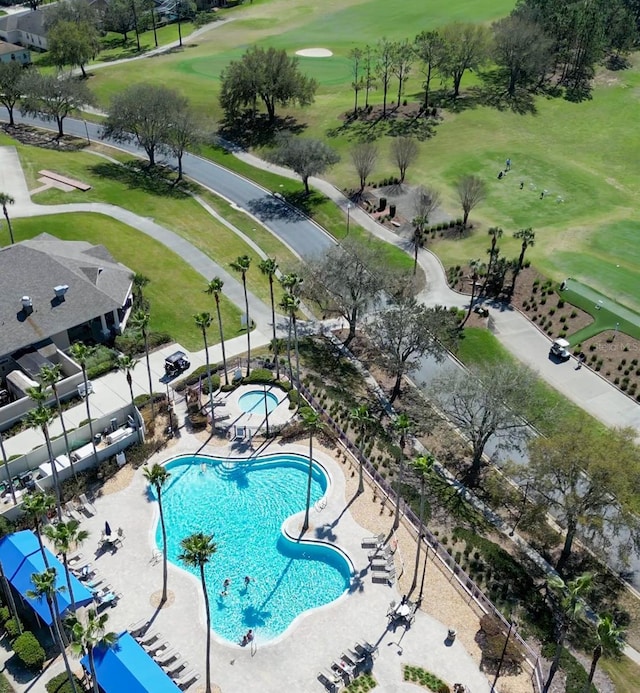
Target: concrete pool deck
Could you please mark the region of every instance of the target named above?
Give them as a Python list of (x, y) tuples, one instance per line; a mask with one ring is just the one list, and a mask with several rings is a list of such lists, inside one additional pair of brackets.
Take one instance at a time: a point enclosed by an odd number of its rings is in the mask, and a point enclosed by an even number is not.
[[(316, 457), (331, 477), (331, 488), (325, 505), (312, 508), (310, 536), (337, 544), (350, 556), (359, 579), (354, 581), (352, 590), (333, 603), (299, 617), (283, 636), (266, 644), (258, 643), (255, 651), (212, 639), (212, 680), (225, 693), (255, 691), (279, 693), (284, 690), (314, 693), (324, 690), (316, 675), (362, 638), (378, 645), (380, 654), (374, 662), (373, 674), (379, 683), (378, 690), (386, 692), (417, 691), (415, 686), (402, 682), (402, 663), (423, 666), (451, 684), (461, 681), (472, 693), (489, 693), (489, 683), (459, 640), (446, 646), (447, 626), (420, 611), (410, 630), (389, 631), (386, 614), (391, 600), (399, 601), (400, 595), (396, 588), (372, 583), (366, 550), (360, 547), (362, 538), (372, 533), (355, 522), (347, 508), (346, 481), (342, 465), (318, 450)], [(162, 585), (162, 561), (152, 561), (157, 507), (149, 498), (142, 470), (137, 469), (126, 489), (99, 496), (95, 501), (96, 515), (82, 521), (91, 536), (80, 550), (123, 597), (115, 608), (109, 610), (109, 630), (120, 631), (143, 619), (149, 619), (169, 643), (178, 650), (201, 675), (201, 680), (189, 690), (198, 691), (203, 688), (205, 627), (204, 607), (199, 581), (169, 563), (169, 604), (159, 611), (154, 604)], [(204, 445), (194, 436), (185, 434), (149, 461), (162, 463), (178, 455), (199, 453), (238, 458), (238, 451), (230, 446)], [(114, 530), (121, 526), (125, 535), (123, 546), (114, 553), (97, 554), (98, 540), (106, 520)], [(308, 455), (308, 446), (271, 444), (259, 452), (270, 453), (293, 451)], [(55, 671), (53, 666), (30, 691), (44, 691), (44, 683)], [(301, 514), (290, 521), (290, 527), (301, 522)], [(216, 527), (202, 529), (215, 533)], [(58, 657), (54, 668), (61, 667)]]

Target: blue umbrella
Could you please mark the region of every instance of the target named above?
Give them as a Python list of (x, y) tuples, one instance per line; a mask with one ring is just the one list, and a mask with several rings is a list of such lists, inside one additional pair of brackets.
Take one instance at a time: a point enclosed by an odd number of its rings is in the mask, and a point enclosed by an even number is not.
[(107, 537), (111, 535), (112, 531), (108, 522), (107, 520), (105, 523), (105, 534)]

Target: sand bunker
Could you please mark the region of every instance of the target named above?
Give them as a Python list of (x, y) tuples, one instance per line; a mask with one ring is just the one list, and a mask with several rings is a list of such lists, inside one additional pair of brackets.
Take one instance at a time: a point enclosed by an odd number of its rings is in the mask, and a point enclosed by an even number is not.
[(312, 57), (319, 58), (330, 57), (334, 54), (330, 50), (322, 48), (309, 48), (296, 51), (296, 55), (304, 57)]

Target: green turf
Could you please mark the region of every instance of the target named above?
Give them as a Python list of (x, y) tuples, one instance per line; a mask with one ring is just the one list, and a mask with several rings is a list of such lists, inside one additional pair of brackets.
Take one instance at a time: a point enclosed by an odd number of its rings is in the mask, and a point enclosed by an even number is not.
[(479, 328), (465, 328), (459, 341), (456, 353), (457, 358), (466, 364), (480, 364), (505, 360), (512, 359), (511, 355), (487, 329)]
[[(151, 328), (155, 331), (166, 332), (191, 351), (203, 348), (201, 333), (194, 323), (193, 314), (203, 311), (215, 312), (214, 301), (203, 292), (203, 278), (177, 255), (155, 240), (124, 224), (99, 214), (77, 213), (18, 219), (13, 220), (14, 233), (17, 241), (33, 237), (45, 231), (64, 240), (81, 240), (106, 246), (115, 258), (133, 271), (146, 275), (151, 281), (144, 291), (150, 302)], [(244, 334), (240, 327), (240, 310), (224, 298), (222, 305), (226, 339)], [(210, 343), (216, 343), (215, 330), (211, 330)]]
[(567, 287), (561, 294), (565, 301), (582, 309), (593, 317), (595, 321), (568, 337), (570, 344), (575, 345), (595, 335), (608, 330), (617, 331), (630, 336), (636, 339), (640, 339), (640, 315), (632, 311), (591, 288), (569, 278), (567, 282)]

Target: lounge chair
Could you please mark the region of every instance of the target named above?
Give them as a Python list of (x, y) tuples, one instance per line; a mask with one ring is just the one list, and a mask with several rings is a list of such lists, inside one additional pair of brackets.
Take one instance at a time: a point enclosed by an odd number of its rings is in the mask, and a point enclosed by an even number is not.
[(175, 680), (176, 685), (183, 691), (187, 689), (200, 678), (200, 675), (196, 672), (192, 670), (192, 671), (186, 673), (180, 678)]
[(387, 546), (381, 546), (375, 550), (368, 553), (368, 557), (370, 561), (371, 561), (377, 558), (390, 558), (393, 554), (392, 550)]
[(156, 641), (162, 637), (163, 637), (161, 633), (157, 631), (153, 631), (146, 634), (138, 639), (139, 644), (143, 646), (146, 644), (149, 645)]
[(143, 619), (129, 626), (128, 630), (131, 636), (135, 638), (138, 638), (144, 635), (149, 625), (149, 621), (147, 619)]
[(172, 647), (157, 654), (154, 658), (157, 664), (166, 670), (177, 666), (181, 656), (176, 648)]
[(143, 644), (142, 647), (149, 655), (153, 657), (155, 653), (159, 653), (162, 650), (168, 650), (170, 646), (168, 641), (163, 642), (155, 641), (150, 644)]
[(80, 494), (79, 499), (82, 505), (82, 509), (93, 515), (97, 514), (97, 512), (94, 505), (88, 500), (87, 496), (83, 493), (84, 494)]
[(84, 560), (83, 555), (81, 552), (76, 552), (67, 558), (67, 561), (69, 564), (73, 564), (78, 562)]
[(187, 672), (187, 668), (189, 664), (187, 660), (181, 660), (177, 662), (174, 662), (170, 665), (165, 668), (165, 671), (170, 678), (174, 679), (179, 679), (184, 677)]
[(382, 544), (385, 537), (384, 532), (376, 536), (366, 537), (362, 539), (361, 544), (361, 548), (375, 548)]
[(66, 516), (70, 518), (75, 520), (79, 520), (80, 516), (76, 509), (75, 505), (74, 505), (73, 501), (68, 501), (65, 505), (65, 512)]
[(338, 683), (342, 685), (342, 680), (336, 682), (336, 677), (332, 674), (328, 674), (322, 671), (318, 673), (317, 677), (320, 682), (324, 686), (326, 690), (332, 692), (336, 691)]

